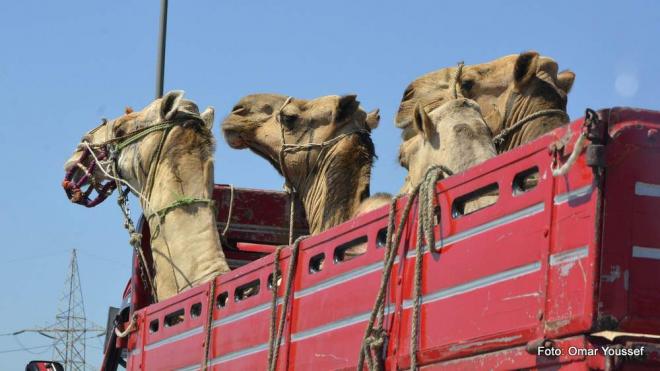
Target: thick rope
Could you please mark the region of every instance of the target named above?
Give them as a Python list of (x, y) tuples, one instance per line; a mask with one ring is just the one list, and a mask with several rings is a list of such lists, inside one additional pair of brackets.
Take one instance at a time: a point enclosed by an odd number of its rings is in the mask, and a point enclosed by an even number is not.
[(277, 312), (278, 283), (281, 275), (280, 264), (279, 265), (281, 251), (285, 246), (278, 246), (274, 253), (272, 286), (271, 288), (272, 292), (271, 311), (269, 333), (269, 345), (268, 362), (269, 368), (273, 363), (273, 359), (275, 351), (276, 328)]
[(124, 338), (128, 336), (128, 335), (136, 330), (136, 315), (133, 315), (130, 321), (122, 332), (119, 328), (115, 326), (114, 331), (117, 337), (120, 338)]
[(154, 277), (149, 267), (141, 244), (142, 238), (142, 234), (136, 231), (134, 224), (130, 216), (130, 211), (128, 205), (128, 199), (126, 194), (119, 189), (117, 202), (123, 214), (124, 222), (124, 227), (129, 234), (129, 243), (137, 254), (139, 258), (141, 269), (140, 268), (141, 278), (145, 287), (148, 282), (153, 303), (157, 303), (158, 301), (157, 290), (154, 281)]
[[(155, 155), (151, 158), (149, 170), (147, 177), (147, 184), (145, 188), (146, 198), (150, 199), (160, 161), (162, 150), (168, 135), (170, 132), (170, 128), (164, 128), (157, 147)], [(163, 237), (162, 239), (166, 248), (171, 270), (177, 293), (181, 291), (181, 287), (179, 283), (173, 262), (171, 250), (163, 233)], [(157, 231), (154, 231), (151, 236), (151, 243), (155, 240), (156, 236), (162, 232), (162, 217), (156, 212), (158, 219)], [(139, 136), (143, 133), (140, 134), (133, 136), (126, 141), (131, 140), (137, 137), (144, 138), (145, 135)], [(147, 217), (148, 221), (154, 215), (152, 214)], [(117, 154), (121, 149), (115, 149)], [(142, 133), (149, 131), (146, 130)], [(114, 161), (116, 164), (117, 160)]]
[(566, 175), (570, 169), (577, 160), (584, 146), (584, 142), (587, 137), (586, 132), (582, 131), (575, 143), (572, 151), (569, 157), (565, 163), (558, 168), (554, 168), (551, 164), (552, 175), (555, 177)]
[[(289, 303), (291, 296), (297, 263), (300, 242), (307, 236), (299, 236), (292, 245), (289, 266), (287, 272), (287, 278), (285, 286), (285, 291), (282, 304), (277, 331), (276, 331), (274, 340), (268, 342), (272, 345), (269, 349), (269, 363), (268, 367), (269, 371), (274, 371), (276, 370), (279, 353), (279, 349), (282, 335), (284, 331), (284, 326)], [(275, 283), (275, 277), (273, 277)]]
[(563, 109), (547, 109), (538, 111), (526, 116), (509, 127), (504, 129), (497, 135), (493, 137), (493, 142), (498, 149), (504, 142), (509, 135), (515, 131), (519, 129), (525, 124), (540, 117), (545, 116), (555, 115), (562, 116), (566, 121), (570, 120), (567, 114)]
[(449, 176), (453, 174), (449, 169), (444, 166), (440, 165), (429, 168), (422, 182), (415, 187), (410, 193), (397, 228), (394, 229), (397, 200), (405, 195), (398, 195), (392, 199), (389, 210), (383, 275), (374, 306), (363, 339), (357, 369), (362, 371), (366, 359), (369, 370), (373, 371), (382, 369), (381, 357), (387, 334), (383, 326), (384, 319), (385, 299), (394, 261), (404, 228), (415, 200), (418, 199), (418, 223), (415, 270), (413, 294), (413, 311), (411, 349), (411, 361), (416, 370), (416, 357), (418, 337), (419, 321), (418, 317), (421, 288), (422, 236), (424, 236), (430, 249), (435, 243), (433, 227), (435, 184), (443, 174)]
[(214, 277), (211, 282), (210, 291), (207, 303), (207, 322), (206, 330), (204, 348), (204, 361), (202, 369), (204, 371), (206, 371), (209, 365), (210, 355), (210, 344), (212, 337), (212, 332), (213, 328), (212, 324), (213, 320), (213, 305), (215, 297), (216, 287), (216, 277)]
[(457, 86), (460, 82), (461, 77), (463, 68), (464, 66), (464, 62), (462, 61), (457, 64), (457, 67), (456, 72), (454, 76), (453, 91), (453, 97), (454, 99), (458, 99), (458, 91)]
[(416, 258), (414, 268), (414, 282), (412, 299), (413, 305), (412, 311), (410, 350), (411, 364), (411, 370), (417, 370), (417, 354), (419, 343), (421, 294), (422, 285), (423, 239), (426, 239), (426, 244), (430, 250), (434, 248), (435, 242), (433, 216), (434, 212), (435, 184), (441, 178), (443, 174), (452, 174), (441, 166), (434, 166), (429, 169), (426, 174), (424, 180), (420, 183), (418, 199), (418, 216), (416, 246), (415, 245)]
[[(118, 202), (124, 218), (124, 228), (129, 232), (129, 242), (139, 256), (141, 267), (141, 278), (144, 285), (148, 284), (151, 289), (151, 294), (153, 302), (157, 302), (157, 297), (156, 288), (154, 284), (153, 278), (145, 258), (141, 244), (142, 235), (136, 231), (130, 215), (127, 196), (121, 190), (122, 183), (126, 184), (129, 189), (135, 190), (139, 197), (146, 199), (143, 195), (134, 188), (126, 181), (116, 176), (109, 174), (102, 165), (92, 149), (90, 147), (88, 142), (83, 142), (87, 147), (92, 157), (97, 164), (99, 169), (109, 178), (115, 181), (119, 190), (118, 195)], [(117, 175), (116, 162), (112, 161), (112, 172)]]
[[(410, 194), (403, 211), (400, 221), (396, 230), (394, 228), (396, 216), (396, 207), (397, 201), (404, 195), (397, 195), (391, 200), (389, 213), (385, 251), (383, 275), (376, 298), (363, 339), (358, 361), (358, 370), (362, 371), (366, 355), (369, 369), (374, 370), (375, 366), (373, 357), (379, 356), (373, 354), (372, 346), (377, 346), (382, 343), (380, 339), (384, 334), (382, 330), (384, 310), (384, 301), (387, 291), (394, 261), (405, 224), (413, 204), (415, 197), (419, 190), (419, 186), (416, 186)], [(378, 319), (379, 329), (374, 329), (374, 324)]]

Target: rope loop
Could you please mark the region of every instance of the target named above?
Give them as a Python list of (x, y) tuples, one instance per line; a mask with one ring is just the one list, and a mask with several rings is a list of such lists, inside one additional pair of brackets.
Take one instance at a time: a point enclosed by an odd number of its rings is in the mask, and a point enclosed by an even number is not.
[(131, 333), (137, 330), (136, 323), (136, 319), (137, 315), (135, 313), (131, 318), (131, 319), (123, 331), (118, 328), (116, 324), (114, 330), (114, 331), (117, 337), (119, 338), (123, 338), (127, 337)]
[(525, 124), (540, 117), (547, 116), (556, 115), (561, 116), (566, 120), (564, 121), (569, 121), (569, 116), (564, 110), (560, 109), (547, 109), (538, 111), (526, 116), (515, 123), (509, 127), (504, 129), (497, 135), (493, 137), (493, 142), (497, 149), (501, 151), (501, 147), (509, 135), (518, 130)]

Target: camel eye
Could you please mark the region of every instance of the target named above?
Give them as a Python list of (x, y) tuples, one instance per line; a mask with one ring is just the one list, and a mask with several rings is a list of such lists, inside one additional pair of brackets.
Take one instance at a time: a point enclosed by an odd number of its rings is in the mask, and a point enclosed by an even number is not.
[(114, 134), (115, 137), (123, 137), (126, 133), (126, 132), (123, 128), (119, 127), (114, 130), (115, 133)]
[(465, 80), (461, 82), (461, 89), (464, 91), (470, 91), (474, 86), (474, 80)]
[(407, 87), (405, 91), (404, 90), (403, 100), (407, 100), (411, 98), (414, 94), (414, 89), (412, 86), (408, 86), (410, 87)]
[(280, 122), (284, 125), (289, 129), (291, 129), (294, 125), (296, 121), (297, 117), (298, 116), (281, 113), (280, 116)]

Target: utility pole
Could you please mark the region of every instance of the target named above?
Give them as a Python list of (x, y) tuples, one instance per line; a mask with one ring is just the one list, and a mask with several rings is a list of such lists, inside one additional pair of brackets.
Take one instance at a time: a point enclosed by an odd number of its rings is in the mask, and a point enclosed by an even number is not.
[(161, 8), (159, 30), (159, 39), (157, 63), (156, 84), (156, 98), (160, 98), (163, 94), (164, 84), (165, 55), (166, 45), (167, 19), (168, 5), (168, 0), (161, 0)]

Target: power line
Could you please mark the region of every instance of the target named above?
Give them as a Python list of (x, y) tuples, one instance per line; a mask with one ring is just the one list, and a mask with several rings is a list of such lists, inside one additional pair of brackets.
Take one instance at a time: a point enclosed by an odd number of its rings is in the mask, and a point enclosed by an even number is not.
[[(53, 360), (61, 363), (65, 370), (84, 370), (90, 367), (86, 362), (86, 340), (99, 337), (105, 335), (106, 330), (100, 326), (86, 319), (77, 259), (77, 251), (73, 248), (62, 295), (56, 316), (55, 324), (41, 328), (28, 328), (13, 332), (0, 334), (0, 336), (12, 336), (21, 348), (2, 351), (0, 353), (6, 353), (18, 351), (24, 351), (34, 354), (40, 354), (46, 351), (32, 353), (32, 349), (53, 348)], [(53, 344), (33, 347), (25, 347), (17, 336), (25, 333), (36, 333), (54, 340)]]
[[(50, 345), (45, 345), (30, 347), (23, 347), (14, 349), (4, 350), (0, 350), (0, 354), (4, 354), (8, 353), (25, 351), (30, 353), (33, 354), (41, 354), (47, 351), (47, 349), (53, 346), (49, 344)], [(45, 349), (41, 352), (32, 352), (32, 350), (36, 350), (34, 349)]]

